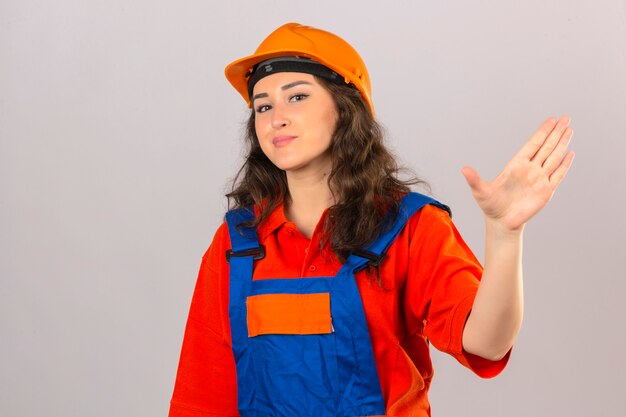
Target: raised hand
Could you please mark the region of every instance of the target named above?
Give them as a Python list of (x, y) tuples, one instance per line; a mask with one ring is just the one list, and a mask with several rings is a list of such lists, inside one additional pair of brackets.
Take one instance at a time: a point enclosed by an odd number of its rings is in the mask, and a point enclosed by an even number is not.
[(464, 167), (462, 171), (475, 199), (489, 221), (493, 221), (508, 230), (521, 230), (527, 221), (543, 208), (552, 197), (556, 189), (566, 175), (574, 160), (574, 152), (566, 150), (574, 132), (569, 126), (570, 120), (569, 116), (562, 116), (558, 121), (553, 117), (548, 118), (514, 157), (508, 163), (496, 178), (489, 182), (482, 180), (477, 171), (469, 167)]

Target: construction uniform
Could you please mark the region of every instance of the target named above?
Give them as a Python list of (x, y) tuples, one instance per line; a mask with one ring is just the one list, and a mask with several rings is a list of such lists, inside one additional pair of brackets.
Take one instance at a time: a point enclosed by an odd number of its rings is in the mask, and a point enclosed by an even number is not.
[[(368, 257), (353, 255), (342, 265), (327, 247), (319, 248), (324, 216), (310, 239), (301, 235), (293, 223), (286, 220), (282, 206), (277, 207), (255, 232), (239, 234), (234, 225), (252, 215), (241, 210), (227, 214), (227, 222), (220, 227), (203, 259), (190, 310), (169, 417), (198, 416), (351, 416), (376, 415), (399, 416), (430, 416), (430, 407), (427, 395), (433, 374), (429, 351), (429, 344), (451, 355), (481, 377), (494, 377), (505, 367), (510, 354), (498, 361), (491, 361), (463, 352), (462, 332), (477, 290), (482, 268), (440, 205), (424, 196), (413, 193), (407, 196), (394, 228), (371, 246), (366, 253), (385, 254), (377, 269), (368, 265)], [(259, 247), (264, 247), (264, 258), (253, 261)]]

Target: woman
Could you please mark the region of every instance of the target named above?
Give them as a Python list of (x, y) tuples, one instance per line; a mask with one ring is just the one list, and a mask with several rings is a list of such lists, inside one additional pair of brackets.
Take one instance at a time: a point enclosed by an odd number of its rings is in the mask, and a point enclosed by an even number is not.
[(169, 416), (362, 416), (367, 415), (430, 416), (427, 394), (432, 375), (429, 342), (483, 377), (494, 377), (504, 368), (522, 320), (521, 244), (524, 224), (548, 202), (571, 165), (574, 153), (565, 151), (572, 135), (568, 117), (548, 118), (496, 179), (485, 183), (471, 167), (462, 170), (486, 221), (486, 255), (484, 271), (453, 225), (446, 206), (409, 189), (418, 180), (400, 181), (396, 162), (383, 145), (381, 132), (375, 120), (367, 69), (356, 51), (338, 36), (309, 27), (287, 23), (269, 35), (253, 55), (234, 62), (226, 68), (226, 76), (252, 108), (247, 131), (248, 155), (229, 196), (232, 206), (203, 259), (189, 315)]

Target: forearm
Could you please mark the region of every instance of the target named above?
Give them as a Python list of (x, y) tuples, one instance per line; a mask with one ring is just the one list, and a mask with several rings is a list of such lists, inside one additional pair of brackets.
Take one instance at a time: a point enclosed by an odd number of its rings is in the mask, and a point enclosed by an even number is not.
[(486, 220), (486, 245), (484, 270), (481, 282), (470, 315), (467, 320), (463, 335), (463, 348), (468, 352), (488, 359), (495, 360), (502, 358), (512, 346), (521, 326), (523, 315), (522, 252), (522, 234), (523, 228), (513, 231), (507, 230), (493, 221)]

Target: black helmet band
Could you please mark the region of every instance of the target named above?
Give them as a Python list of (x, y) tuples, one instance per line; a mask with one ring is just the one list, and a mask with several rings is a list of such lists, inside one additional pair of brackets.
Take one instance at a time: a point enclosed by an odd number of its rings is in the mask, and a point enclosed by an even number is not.
[(273, 58), (259, 63), (250, 71), (248, 81), (248, 95), (252, 100), (252, 94), (254, 86), (258, 81), (267, 76), (281, 72), (297, 72), (315, 75), (337, 84), (345, 84), (344, 78), (334, 71), (327, 67), (317, 62), (307, 58), (301, 58), (293, 56), (286, 56), (284, 57)]

